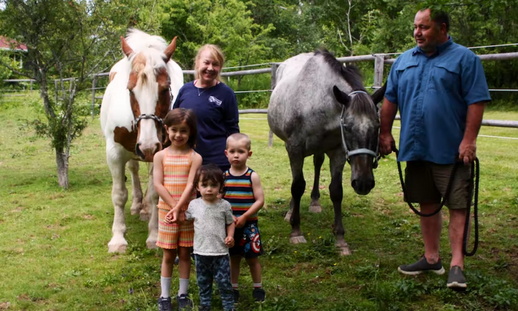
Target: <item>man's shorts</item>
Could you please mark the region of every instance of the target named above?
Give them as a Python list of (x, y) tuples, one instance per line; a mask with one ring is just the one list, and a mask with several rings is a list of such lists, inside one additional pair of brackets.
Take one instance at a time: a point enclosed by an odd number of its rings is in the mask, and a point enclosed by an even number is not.
[(165, 222), (165, 217), (170, 210), (158, 209), (159, 215), (158, 234), (157, 241), (156, 245), (163, 249), (176, 249), (179, 247), (192, 247), (194, 238), (194, 228), (193, 221), (187, 221), (183, 223), (176, 223), (170, 224)]
[[(437, 164), (425, 161), (408, 161), (405, 171), (405, 202), (428, 204), (432, 203), (439, 204), (444, 196), (448, 185), (454, 164), (448, 165)], [(445, 200), (445, 206), (451, 209), (462, 209), (467, 208), (467, 203), (471, 204), (472, 199), (469, 196), (473, 187), (473, 181), (471, 178), (471, 165), (464, 165), (462, 164), (457, 166), (449, 195)]]
[(263, 252), (262, 244), (259, 230), (257, 222), (248, 222), (241, 228), (235, 228), (234, 238), (235, 242), (234, 247), (230, 248), (229, 252), (231, 256), (239, 255), (246, 258), (256, 258), (262, 254)]

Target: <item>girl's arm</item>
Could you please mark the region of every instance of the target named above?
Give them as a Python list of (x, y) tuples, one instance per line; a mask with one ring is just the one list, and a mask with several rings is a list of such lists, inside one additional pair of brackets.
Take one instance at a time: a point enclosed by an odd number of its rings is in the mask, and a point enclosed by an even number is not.
[(264, 203), (264, 195), (263, 188), (261, 185), (261, 180), (256, 172), (252, 172), (252, 190), (254, 191), (254, 195), (255, 201), (245, 213), (237, 218), (235, 223), (237, 228), (240, 228), (244, 226), (248, 218), (258, 212), (263, 207)]
[(154, 156), (153, 163), (153, 182), (155, 189), (162, 200), (167, 204), (173, 209), (174, 207), (174, 202), (170, 194), (163, 184), (163, 160), (166, 150), (158, 151)]
[(176, 205), (175, 209), (178, 208), (178, 209), (182, 206), (186, 205), (189, 201), (193, 192), (194, 186), (193, 184), (195, 175), (197, 171), (201, 166), (202, 162), (202, 156), (195, 152), (193, 152), (192, 158), (192, 162), (186, 186), (179, 200)]

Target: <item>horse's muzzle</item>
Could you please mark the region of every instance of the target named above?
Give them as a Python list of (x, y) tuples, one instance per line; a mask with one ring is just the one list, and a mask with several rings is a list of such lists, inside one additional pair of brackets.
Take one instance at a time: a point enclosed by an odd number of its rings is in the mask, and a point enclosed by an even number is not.
[(161, 150), (161, 145), (162, 144), (158, 143), (152, 145), (147, 148), (143, 148), (141, 144), (137, 143), (135, 147), (135, 152), (143, 161), (148, 162), (153, 162), (153, 158), (156, 153)]
[(351, 185), (355, 192), (360, 195), (367, 195), (374, 188), (375, 184), (375, 183), (374, 179), (370, 178), (364, 178), (360, 179), (355, 179), (351, 181)]

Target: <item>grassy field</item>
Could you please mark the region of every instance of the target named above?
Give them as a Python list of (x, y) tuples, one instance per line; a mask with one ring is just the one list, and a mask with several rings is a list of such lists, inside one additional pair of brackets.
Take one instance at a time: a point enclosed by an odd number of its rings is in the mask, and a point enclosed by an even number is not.
[[(424, 275), (415, 277), (401, 276), (396, 266), (416, 260), (423, 252), (418, 219), (403, 202), (394, 154), (383, 159), (375, 173), (377, 187), (367, 196), (357, 196), (349, 185), (350, 169), (346, 167), (344, 178), (343, 222), (346, 229), (346, 239), (354, 254), (342, 258), (335, 253), (332, 229), (333, 214), (327, 188), (330, 181), (328, 165), (324, 164), (321, 184), (323, 213), (310, 215), (307, 210), (312, 182), (311, 158), (307, 159), (305, 170), (308, 187), (302, 201), (302, 228), (308, 240), (307, 244), (291, 245), (288, 241), (290, 226), (283, 218), (289, 206), (291, 177), (287, 156), (282, 142), (275, 137), (273, 148), (268, 148), (268, 128), (265, 115), (241, 115), (241, 130), (251, 136), (253, 153), (250, 164), (261, 176), (266, 196), (266, 207), (259, 212), (265, 252), (261, 259), (263, 266), (263, 283), (267, 293), (267, 301), (261, 305), (254, 304), (251, 297), (252, 285), (248, 270), (243, 266), (240, 282), (242, 300), (238, 310), (518, 310), (518, 153), (518, 129), (482, 127), (478, 144), (481, 172), (479, 208), (480, 246), (476, 255), (466, 260), (467, 292), (458, 294), (446, 288), (446, 276)], [(156, 301), (160, 291), (159, 281), (161, 250), (146, 250), (147, 225), (126, 210), (128, 249), (126, 254), (107, 254), (107, 244), (110, 238), (113, 215), (111, 200), (111, 178), (105, 161), (104, 140), (96, 117), (71, 149), (70, 168), (70, 190), (64, 191), (58, 187), (54, 154), (46, 140), (36, 137), (26, 122), (35, 118), (33, 99), (24, 98), (20, 103), (2, 102), (0, 112), (3, 120), (0, 135), (0, 310), (157, 310)], [(488, 111), (484, 118), (498, 120), (518, 120), (518, 112)], [(451, 258), (445, 228), (441, 243), (443, 261), (447, 264)], [(190, 292), (197, 304), (198, 298), (196, 283), (193, 276), (190, 282)], [(212, 310), (221, 310), (219, 297), (215, 296)], [(172, 291), (176, 291), (178, 284), (174, 280)], [(445, 227), (449, 222), (444, 211)], [(147, 165), (141, 165), (142, 173)]]

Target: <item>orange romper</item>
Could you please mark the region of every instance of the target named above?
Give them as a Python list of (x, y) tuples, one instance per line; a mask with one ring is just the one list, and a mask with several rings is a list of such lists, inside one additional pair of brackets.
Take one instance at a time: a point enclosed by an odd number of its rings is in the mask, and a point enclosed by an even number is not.
[[(156, 245), (161, 248), (166, 249), (176, 249), (179, 247), (193, 247), (194, 232), (193, 220), (182, 223), (169, 224), (164, 221), (166, 214), (173, 208), (159, 198), (158, 206), (159, 216), (158, 236)], [(175, 202), (179, 200), (186, 187), (192, 163), (192, 156), (195, 150), (185, 155), (171, 155), (167, 149), (162, 163), (163, 169), (163, 182), (165, 187)], [(184, 213), (187, 209), (190, 201), (195, 198), (195, 190), (186, 204), (180, 208), (180, 213)]]

